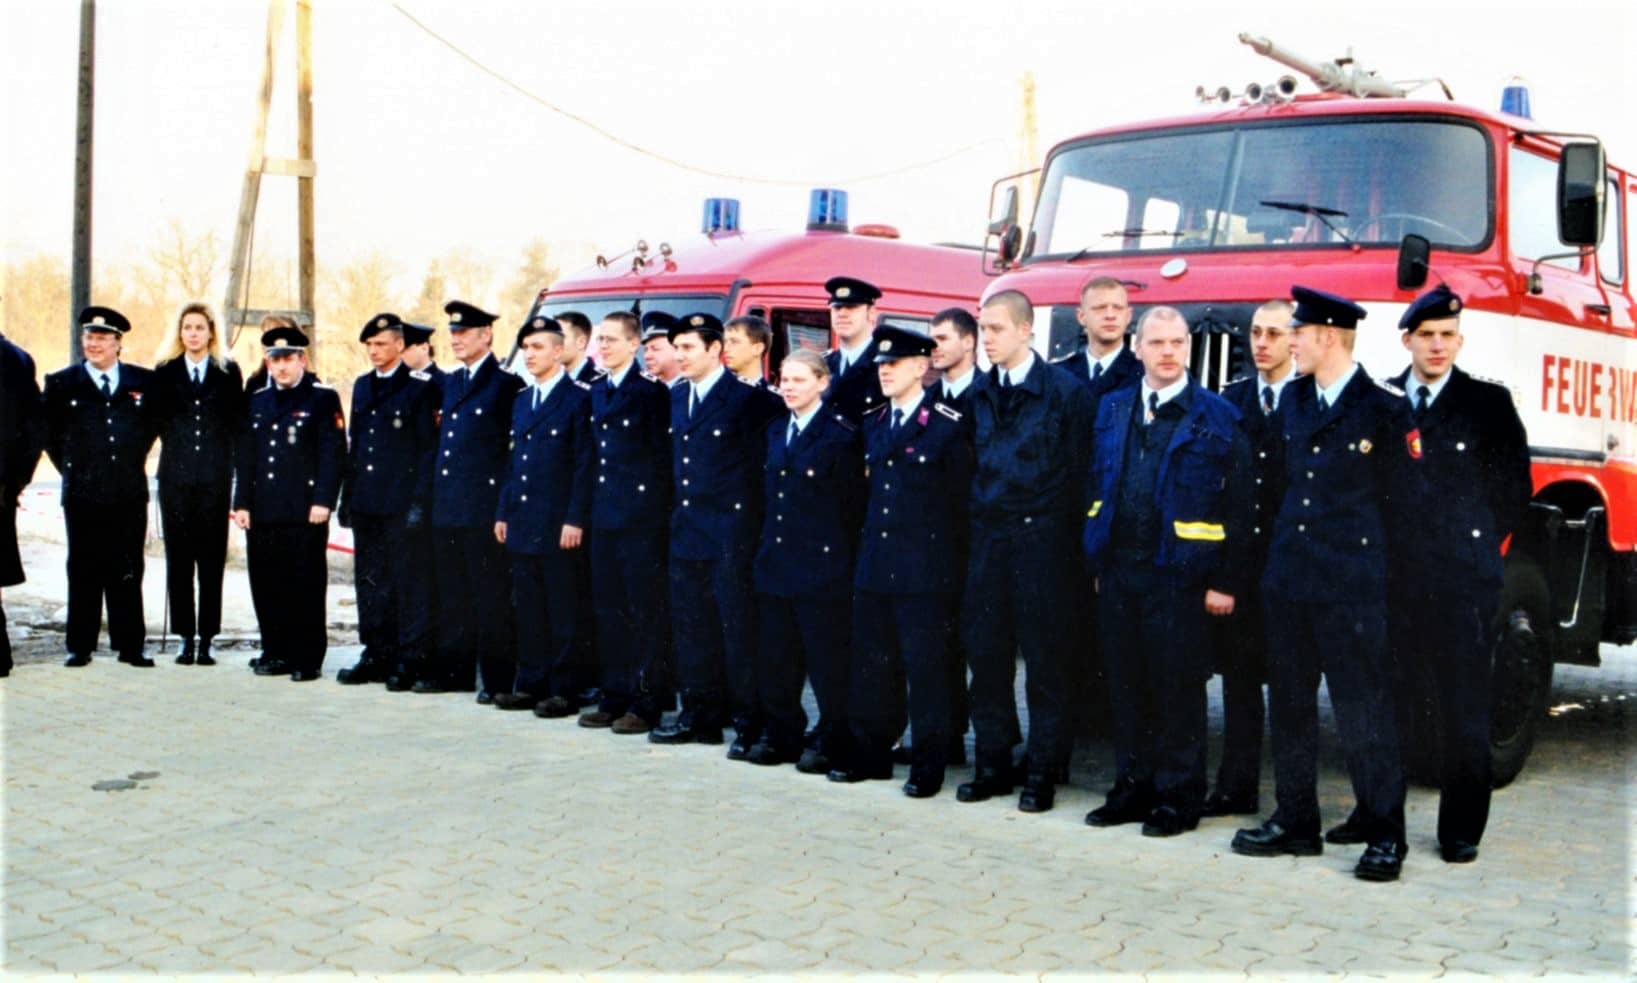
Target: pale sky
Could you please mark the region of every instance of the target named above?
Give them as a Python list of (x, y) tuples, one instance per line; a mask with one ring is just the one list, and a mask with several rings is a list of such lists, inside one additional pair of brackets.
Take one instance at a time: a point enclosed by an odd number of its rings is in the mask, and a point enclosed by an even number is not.
[[(853, 222), (892, 222), (910, 239), (977, 241), (992, 180), (1016, 169), (1020, 74), (1035, 73), (1040, 148), (1103, 125), (1193, 112), (1195, 85), (1269, 83), (1286, 70), (1237, 43), (1239, 31), (1264, 35), (1317, 60), (1353, 53), (1389, 79), (1443, 77), (1461, 102), (1493, 108), (1508, 76), (1526, 76), (1541, 125), (1601, 135), (1614, 162), (1637, 168), (1637, 17), (1630, 2), (1347, 4), (1108, 5), (1034, 0), (1026, 3), (746, 2), (527, 0), (397, 0), (402, 7), (514, 83), (628, 140), (698, 167), (794, 183), (784, 186), (704, 177), (632, 152), (516, 93), (430, 38), (386, 0), (314, 0), (318, 260), (320, 267), (378, 249), (413, 278), (431, 258), (461, 244), (509, 269), (529, 238), (588, 243), (612, 255), (644, 236), (652, 243), (697, 232), (703, 197), (738, 196), (746, 228), (801, 228), (809, 187), (955, 155), (889, 179), (849, 182)], [(140, 256), (171, 216), (230, 241), (251, 130), (267, 10), (264, 0), (102, 0), (98, 3), (95, 246), (98, 261)], [(67, 257), (70, 241), (78, 2), (72, 0), (0, 2), (4, 57), (4, 246), (8, 259), (42, 250)], [(294, 180), (270, 177), (264, 184), (257, 256), (293, 252)], [(294, 156), (293, 4), (289, 13), (268, 153)]]

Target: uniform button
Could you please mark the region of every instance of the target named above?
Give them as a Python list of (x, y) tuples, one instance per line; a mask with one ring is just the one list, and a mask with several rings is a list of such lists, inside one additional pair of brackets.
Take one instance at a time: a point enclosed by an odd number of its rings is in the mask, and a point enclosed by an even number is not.
[(1481, 533), (1479, 529), (1473, 529), (1472, 534), (1473, 538), (1481, 538)]
[(446, 469), (442, 469), (442, 475), (447, 477), (449, 473), (448, 469), (444, 468)]
[(776, 515), (776, 521), (781, 522), (782, 522), (782, 514), (780, 515)]
[(367, 465), (366, 470), (372, 472), (373, 470), (373, 465)]
[(883, 538), (887, 538), (888, 536), (888, 532), (884, 530), (883, 530), (881, 534), (882, 539)]
[(638, 492), (645, 492), (645, 485), (639, 484), (637, 488)]
[(830, 548), (828, 546), (824, 546), (823, 548), (823, 552), (826, 553), (830, 552)]
[(1316, 445), (1312, 447), (1312, 454), (1316, 454), (1320, 453), (1320, 448)]
[(685, 434), (683, 437), (684, 442), (688, 441), (690, 437), (690, 435)]
[(271, 455), (268, 459), (269, 463), (273, 463), (276, 459), (272, 456)]
[(524, 475), (523, 477), (522, 475), (522, 481), (526, 482), (528, 480), (528, 476)]
[(600, 459), (599, 464), (605, 467), (607, 463), (606, 459)]
[(1025, 517), (1024, 522), (1026, 524), (1032, 524), (1032, 517)]
[(890, 483), (884, 483), (883, 489), (890, 491), (891, 487)]
[(608, 442), (604, 441), (600, 441), (600, 445), (602, 448), (606, 448)]
[(1260, 527), (1255, 527), (1252, 531), (1256, 534), (1260, 534), (1261, 531)]
[(1314, 478), (1314, 472), (1308, 471), (1305, 476), (1310, 480)]
[(685, 486), (689, 485), (689, 479), (684, 478), (683, 480), (682, 478), (682, 484)]
[(608, 425), (605, 421), (602, 425), (602, 429), (606, 430), (607, 428), (608, 430)]
[(520, 496), (520, 500), (526, 502), (527, 498), (527, 494), (524, 494)]
[(1361, 537), (1361, 545), (1368, 546), (1369, 542), (1368, 537)]
[(1298, 524), (1298, 532), (1305, 532), (1305, 524)]
[(1258, 457), (1264, 459), (1268, 456), (1265, 451), (1260, 451)]
[(1311, 505), (1310, 499), (1304, 498), (1302, 503), (1305, 508)]
[(446, 436), (452, 439), (455, 435), (453, 431), (448, 431), (450, 432), (447, 432)]
[(681, 504), (685, 507), (689, 506), (689, 500), (684, 499)]
[(890, 510), (889, 508), (885, 507), (882, 508), (882, 513), (885, 514), (889, 514)]
[(607, 479), (603, 476), (599, 476), (598, 480), (600, 484), (601, 483), (604, 483)]
[(778, 543), (782, 543), (782, 537), (776, 537), (775, 542)]
[(628, 418), (622, 420), (622, 426), (628, 427), (630, 422)]
[(1260, 478), (1255, 478), (1255, 483), (1259, 485), (1263, 483), (1263, 480)]
[(1456, 447), (1456, 451), (1463, 451), (1467, 448), (1464, 442), (1457, 442)]
[(690, 459), (686, 456), (682, 460), (683, 465), (690, 463)]
[(736, 502), (734, 505), (734, 509), (737, 511), (742, 510), (742, 504)]

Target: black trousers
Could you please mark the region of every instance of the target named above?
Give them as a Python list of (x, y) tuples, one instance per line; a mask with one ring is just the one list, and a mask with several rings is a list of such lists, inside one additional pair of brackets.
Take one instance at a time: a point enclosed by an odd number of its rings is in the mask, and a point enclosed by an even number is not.
[(1207, 628), (1203, 586), (1179, 587), (1136, 565), (1138, 561), (1116, 558), (1111, 572), (1101, 576), (1097, 596), (1101, 641), (1113, 722), (1117, 777), (1151, 793), (1155, 805), (1169, 806), (1188, 816), (1198, 816), (1206, 791), (1206, 756), (1208, 652), (1204, 642)]
[(63, 508), (67, 533), (68, 606), (66, 648), (70, 653), (89, 654), (96, 650), (105, 598), (111, 648), (121, 655), (140, 655), (145, 641), (145, 624), (141, 588), (144, 571), (143, 547), (147, 526), (147, 502), (111, 504), (65, 503)]
[(581, 685), (573, 661), (579, 603), (577, 567), (582, 551), (553, 549), (541, 554), (510, 553), (508, 557), (511, 578), (517, 652), (515, 678), (506, 691), (544, 697), (554, 695), (573, 698)]
[[(1441, 786), (1437, 827), (1439, 842), (1479, 844), (1487, 824), (1491, 798), (1492, 770), (1490, 739), (1491, 691), (1491, 656), (1495, 640), (1496, 616), (1500, 601), (1498, 594), (1484, 591), (1476, 596), (1440, 595), (1435, 604), (1423, 599), (1406, 599), (1398, 607), (1404, 614), (1402, 623), (1395, 617), (1393, 649), (1395, 675), (1400, 680), (1423, 665), (1431, 670), (1443, 739)], [(1395, 688), (1401, 699), (1409, 699), (1409, 687), (1400, 685)]]
[(1346, 604), (1316, 604), (1293, 601), (1273, 592), (1264, 595), (1264, 615), (1268, 641), (1269, 703), (1275, 766), (1277, 808), (1273, 819), (1298, 835), (1317, 835), (1321, 823), (1316, 791), (1318, 730), (1317, 689), (1321, 674), (1326, 680), (1357, 805), (1354, 818), (1364, 826), (1368, 842), (1404, 842), (1405, 785), (1389, 677), (1385, 602), (1365, 600)]
[(648, 529), (597, 530), (591, 539), (592, 592), (603, 695), (600, 710), (619, 716), (631, 710), (652, 723), (674, 705), (674, 670), (672, 666), (667, 571), (667, 537), (664, 528)]
[(1259, 591), (1251, 591), (1237, 598), (1234, 614), (1223, 618), (1208, 619), (1217, 671), (1222, 675), (1223, 729), (1222, 749), (1215, 786), (1218, 793), (1232, 799), (1254, 799), (1258, 797), (1265, 717), (1263, 686), (1266, 673), (1265, 637)]
[(246, 535), (247, 562), (252, 599), (261, 635), (263, 658), (285, 664), (298, 671), (320, 672), (327, 649), (327, 558), (328, 524), (257, 522), (252, 511), (251, 525)]
[(352, 520), (355, 550), (355, 589), (358, 607), (359, 635), (369, 658), (390, 666), (416, 666), (427, 654), (432, 613), (428, 588), (434, 575), (428, 564), (417, 563), (416, 537), (424, 538), (424, 529), (409, 530), (403, 516), (376, 516), (354, 514)]
[(438, 651), (438, 599), (441, 593), (437, 586), (433, 530), (424, 521), (420, 526), (404, 531), (405, 550), (407, 558), (407, 574), (399, 583), (400, 607), (406, 607), (411, 614), (400, 616), (398, 666), (411, 680), (436, 674), (435, 664)]
[[(191, 485), (160, 483), (159, 502), (164, 544), (171, 627), (185, 641), (196, 636), (206, 642), (216, 637), (221, 631), (222, 589), (229, 530), (230, 486)], [(196, 619), (194, 589), (195, 575), (198, 583), (198, 599)]]
[(970, 696), (978, 767), (1009, 768), (1012, 731), (1016, 717), (1014, 678), (1020, 649), (1026, 670), (1025, 694), (1030, 722), (1026, 745), (1031, 773), (1052, 773), (1067, 763), (1072, 737), (1067, 726), (1069, 703), (1065, 646), (1075, 605), (1084, 601), (1072, 595), (1079, 561), (1078, 535), (1064, 524), (1038, 521), (995, 528), (974, 527), (962, 616), (971, 676)]
[(472, 690), (475, 676), (481, 675), (482, 688), (492, 693), (509, 692), (515, 680), (516, 666), (513, 645), (513, 615), (509, 608), (511, 584), (507, 554), (490, 527), (434, 529), (433, 546), (436, 571), (442, 586), (438, 592), (439, 627), (436, 664), (428, 675), (452, 689)]
[(599, 685), (600, 670), (597, 655), (595, 610), (588, 600), (592, 595), (592, 574), (590, 550), (596, 535), (587, 528), (583, 533), (581, 548), (570, 552), (575, 594), (581, 601), (572, 613), (574, 620), (573, 637), (566, 670), (567, 695), (577, 694)]
[(690, 713), (701, 726), (713, 726), (731, 722), (735, 728), (754, 734), (757, 729), (756, 626), (751, 555), (744, 549), (723, 558), (699, 561), (670, 558), (669, 570), (675, 649), (684, 713)]
[(863, 768), (879, 767), (890, 759), (892, 741), (902, 732), (907, 717), (913, 732), (913, 761), (917, 767), (940, 771), (947, 765), (947, 752), (954, 726), (951, 664), (954, 650), (950, 642), (954, 597), (947, 594), (887, 594), (859, 591), (853, 601), (854, 644), (847, 689), (847, 715), (856, 763)]
[(785, 749), (801, 748), (808, 718), (802, 703), (804, 681), (811, 681), (818, 707), (817, 748), (829, 756), (841, 755), (846, 732), (845, 711), (852, 621), (848, 592), (844, 586), (826, 593), (789, 597), (757, 593), (758, 646), (756, 671), (759, 715), (765, 727), (762, 737), (769, 743)]

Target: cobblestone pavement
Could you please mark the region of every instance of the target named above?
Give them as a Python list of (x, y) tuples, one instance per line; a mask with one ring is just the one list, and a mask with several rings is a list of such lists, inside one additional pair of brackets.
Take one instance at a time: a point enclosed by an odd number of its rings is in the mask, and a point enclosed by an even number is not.
[[(1074, 782), (1045, 816), (1020, 815), (1011, 800), (959, 805), (952, 790), (970, 771), (957, 769), (932, 801), (906, 800), (895, 781), (850, 786), (725, 760), (721, 748), (671, 748), (476, 706), (469, 695), (416, 695), (336, 686), (333, 671), (351, 663), (357, 649), (333, 649), (320, 683), (252, 677), (239, 649), (214, 668), (130, 669), (101, 654), (89, 669), (64, 670), (45, 636), (34, 659), (0, 684), (4, 739), (4, 973), (9, 974), (532, 972), (663, 974), (1222, 973), (1236, 975), (1632, 975), (1634, 777), (1637, 653), (1605, 647), (1604, 669), (1559, 668), (1553, 716), (1523, 777), (1499, 793), (1479, 863), (1449, 867), (1435, 855), (1435, 792), (1416, 788), (1409, 802), (1411, 853), (1401, 883), (1369, 886), (1350, 876), (1358, 846), (1303, 860), (1239, 858), (1227, 849), (1236, 820), (1207, 820), (1196, 833), (1165, 841), (1081, 824), (1110, 779), (1106, 742), (1079, 748)], [(1322, 779), (1327, 820), (1340, 820), (1350, 801), (1328, 726)], [(135, 782), (128, 791), (93, 790), (112, 778)]]

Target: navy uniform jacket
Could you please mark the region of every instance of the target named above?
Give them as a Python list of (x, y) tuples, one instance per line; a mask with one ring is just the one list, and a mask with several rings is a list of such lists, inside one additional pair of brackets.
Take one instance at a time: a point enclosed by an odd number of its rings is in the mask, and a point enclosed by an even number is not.
[(594, 363), (591, 359), (587, 358), (583, 363), (579, 371), (574, 375), (570, 381), (582, 383), (588, 386), (593, 384), (607, 374), (605, 370)]
[(439, 441), (433, 478), (433, 528), (492, 528), (501, 483), (507, 468), (509, 433), (514, 397), (527, 384), (515, 374), (502, 369), (492, 354), (484, 359), (473, 380), (466, 382), (464, 366), (444, 374)]
[[(1239, 426), (1240, 413), (1224, 399), (1189, 379), (1186, 389), (1174, 399), (1186, 400), (1186, 413), (1178, 423), (1159, 465), (1155, 491), (1160, 520), (1160, 540), (1153, 551), (1154, 565), (1174, 583), (1185, 587), (1200, 584), (1237, 598), (1249, 578), (1244, 561), (1253, 515), (1250, 446)], [(1142, 387), (1133, 383), (1103, 397), (1095, 420), (1095, 439), (1083, 544), (1094, 570), (1106, 559), (1114, 525), (1122, 521), (1117, 507)]]
[(1254, 480), (1252, 500), (1252, 524), (1243, 554), (1253, 576), (1253, 587), (1265, 564), (1275, 517), (1278, 511), (1283, 480), (1277, 470), (1282, 460), (1281, 437), (1276, 414), (1264, 413), (1260, 397), (1261, 384), (1259, 376), (1253, 375), (1227, 384), (1220, 394), (1240, 412), (1240, 427), (1249, 442)]
[(534, 388), (526, 388), (515, 396), (511, 417), (509, 466), (494, 518), (507, 524), (506, 549), (515, 553), (537, 555), (557, 551), (563, 525), (571, 525), (583, 530), (589, 527), (592, 507), (593, 451), (591, 440), (589, 385), (563, 377), (537, 411), (533, 406)]
[(671, 482), (670, 389), (631, 366), (617, 389), (607, 374), (590, 386), (590, 427), (596, 443), (592, 516), (593, 529), (617, 530), (661, 527), (668, 521), (671, 507)]
[(1281, 433), (1283, 489), (1262, 587), (1284, 599), (1314, 603), (1385, 602), (1389, 551), (1407, 556), (1417, 551), (1415, 517), (1437, 507), (1426, 496), (1417, 437), (1403, 393), (1373, 381), (1360, 365), (1337, 402), (1322, 418), (1318, 415), (1316, 382), (1310, 375), (1297, 378), (1285, 386), (1277, 416)]
[(31, 481), (40, 455), (46, 444), (46, 433), (35, 363), (23, 349), (0, 336), (0, 493), (4, 493), (6, 505), (14, 503), (21, 492)]
[(47, 452), (62, 477), (62, 503), (113, 504), (144, 502), (149, 499), (145, 460), (158, 434), (159, 411), (153, 371), (119, 362), (119, 387), (107, 398), (82, 364), (69, 366), (45, 376), (44, 401), (48, 432)]
[(157, 474), (162, 484), (227, 490), (233, 478), (233, 454), (243, 423), (248, 400), (239, 367), (232, 360), (219, 367), (214, 360), (206, 360), (203, 385), (194, 387), (185, 355), (176, 357), (158, 365), (154, 371), (156, 395), (159, 399), (161, 450)]
[(782, 401), (724, 371), (690, 418), (687, 411), (692, 385), (684, 381), (670, 391), (674, 510), (671, 522), (671, 557), (693, 561), (728, 558), (735, 550), (752, 550), (760, 527), (762, 511), (762, 469), (766, 456), (766, 435), (769, 422), (783, 410)]
[[(1503, 584), (1501, 544), (1525, 518), (1533, 489), (1526, 432), (1505, 386), (1476, 378), (1454, 366), (1440, 394), (1414, 424), (1419, 429), (1429, 506), (1422, 512), (1422, 524), (1417, 534), (1424, 542), (1424, 562), (1419, 568), (1399, 570), (1409, 587), (1498, 591)], [(1416, 385), (1408, 369), (1391, 381), (1400, 388)]]
[(868, 494), (854, 585), (859, 590), (888, 594), (958, 593), (965, 581), (969, 494), (974, 467), (969, 428), (959, 412), (931, 399), (930, 392), (894, 438), (889, 405), (865, 417), (863, 429)]
[(788, 411), (768, 424), (764, 487), (766, 510), (759, 549), (754, 562), (754, 582), (756, 591), (784, 598), (830, 591), (849, 596), (864, 493), (863, 463), (857, 427), (823, 404), (792, 444), (786, 444), (792, 416)]
[(1083, 512), (1083, 497), (1091, 451), (1095, 406), (1090, 402), (1089, 388), (1074, 381), (1069, 374), (1036, 356), (1022, 384), (1001, 390), (997, 368), (992, 368), (983, 388), (976, 392), (971, 406), (978, 459), (971, 497), (971, 517), (975, 527), (995, 528), (1015, 523), (1062, 522), (1076, 525)]
[(318, 383), (313, 375), (306, 372), (296, 386), (282, 391), (271, 385), (251, 395), (247, 425), (243, 428), (235, 458), (237, 481), (234, 493), (234, 509), (248, 511), (253, 523), (305, 523), (313, 505), (333, 509), (338, 497), (347, 454), (345, 426), (339, 396), (333, 389)]
[(1090, 389), (1093, 407), (1097, 406), (1105, 395), (1139, 381), (1142, 375), (1141, 364), (1129, 348), (1123, 349), (1115, 357), (1109, 368), (1094, 381), (1091, 377), (1090, 361), (1084, 348), (1052, 363), (1067, 372), (1078, 381)]
[(373, 370), (357, 377), (352, 388), (349, 436), (350, 444), (343, 493), (344, 512), (377, 517), (404, 515), (413, 507), (427, 508), (431, 503), (432, 467), (437, 445), (437, 393), (430, 376), (400, 363), (389, 377), (378, 384)]
[(856, 425), (860, 422), (865, 414), (885, 402), (874, 360), (877, 352), (877, 343), (872, 339), (862, 354), (848, 369), (844, 376), (841, 372), (842, 354), (839, 349), (828, 352), (825, 357), (830, 373), (830, 383), (824, 395), (827, 405)]

